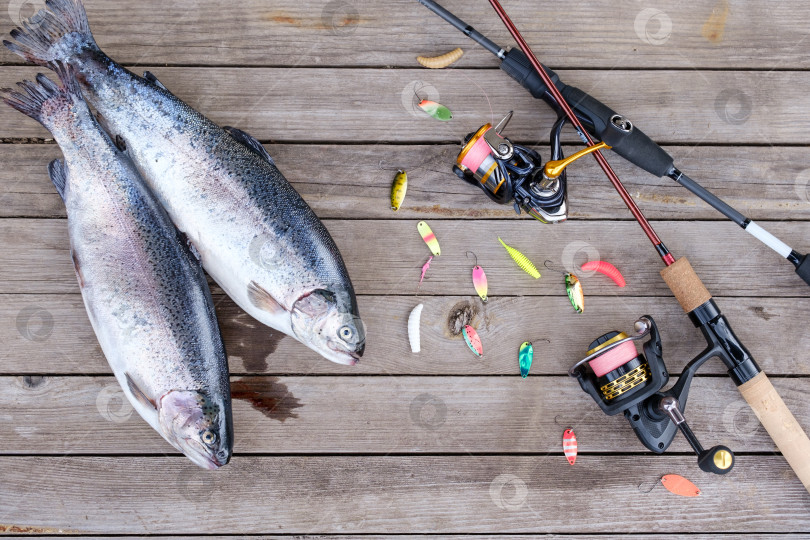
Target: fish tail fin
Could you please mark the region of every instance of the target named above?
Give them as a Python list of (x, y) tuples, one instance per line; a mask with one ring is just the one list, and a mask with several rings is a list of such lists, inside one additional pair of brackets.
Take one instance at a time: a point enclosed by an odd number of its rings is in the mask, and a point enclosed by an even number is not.
[(49, 128), (48, 122), (49, 118), (61, 114), (69, 113), (74, 104), (82, 98), (72, 68), (60, 62), (54, 62), (53, 67), (61, 81), (61, 87), (41, 73), (37, 75), (35, 81), (25, 80), (16, 84), (20, 90), (0, 89), (0, 99), (11, 107), (36, 120)]
[(3, 44), (10, 50), (31, 63), (51, 67), (53, 61), (67, 61), (84, 50), (98, 48), (91, 33), (85, 11), (81, 0), (46, 0), (46, 7), (13, 29), (10, 34), (13, 41), (4, 40)]

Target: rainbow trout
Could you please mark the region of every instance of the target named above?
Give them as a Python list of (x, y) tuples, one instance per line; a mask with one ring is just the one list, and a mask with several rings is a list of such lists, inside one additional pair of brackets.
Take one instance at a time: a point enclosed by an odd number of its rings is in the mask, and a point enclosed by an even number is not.
[(116, 63), (100, 50), (91, 34), (83, 6), (79, 0), (48, 0), (44, 9), (10, 33), (16, 43), (4, 42), (8, 48), (30, 62), (50, 67), (56, 62), (64, 62), (73, 68), (88, 102), (101, 113), (107, 128), (123, 141), (131, 158), (179, 230), (187, 236), (200, 255), (203, 267), (237, 304), (258, 321), (294, 337), (333, 362), (353, 364), (362, 356), (365, 346), (365, 334), (353, 288), (340, 253), (324, 225), (284, 177), (259, 142), (240, 130), (221, 128), (166, 90), (154, 77), (140, 78)]
[(55, 159), (49, 166), (51, 178), (66, 206), (71, 253), (84, 304), (99, 343), (125, 395), (141, 416), (165, 439), (201, 467), (212, 469), (225, 465), (231, 457), (233, 441), (230, 391), (227, 362), (208, 286), (202, 268), (129, 159), (118, 149), (95, 121), (68, 67), (55, 66), (63, 86), (59, 87), (40, 73), (35, 81), (19, 83), (20, 91), (2, 90), (0, 95), (7, 104), (42, 123), (51, 133), (63, 152), (64, 162)]

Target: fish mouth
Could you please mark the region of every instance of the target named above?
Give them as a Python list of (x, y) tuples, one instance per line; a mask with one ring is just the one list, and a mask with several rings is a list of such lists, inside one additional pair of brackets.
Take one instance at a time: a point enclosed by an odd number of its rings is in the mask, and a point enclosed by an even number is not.
[(209, 470), (216, 470), (229, 463), (231, 457), (229, 452), (220, 451), (216, 454), (212, 454), (206, 451), (201, 449), (199, 443), (191, 439), (184, 439), (185, 444), (179, 449), (195, 464), (202, 468)]
[(360, 360), (364, 351), (364, 346), (357, 351), (349, 351), (343, 348), (340, 348), (331, 342), (328, 342), (328, 348), (335, 354), (329, 359), (337, 363), (352, 366), (356, 365)]

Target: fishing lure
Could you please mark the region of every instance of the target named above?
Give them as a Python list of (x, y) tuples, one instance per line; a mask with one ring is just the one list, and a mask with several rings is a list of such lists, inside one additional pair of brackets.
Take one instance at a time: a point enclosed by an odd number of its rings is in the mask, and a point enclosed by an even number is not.
[(428, 260), (426, 262), (422, 267), (419, 284), (420, 286), (422, 282), (433, 258), (433, 256), (429, 256)]
[(570, 465), (574, 465), (576, 460), (578, 446), (576, 437), (572, 428), (566, 428), (563, 434), (563, 446), (564, 454)]
[(450, 121), (453, 117), (451, 111), (445, 106), (433, 101), (427, 100), (421, 100), (418, 104), (419, 107), (430, 116), (441, 121)]
[(580, 280), (573, 274), (567, 273), (564, 279), (568, 296), (573, 307), (577, 313), (584, 313), (584, 292)]
[(522, 269), (531, 276), (536, 279), (540, 278), (541, 274), (529, 259), (518, 250), (507, 245), (498, 237), (499, 241), (507, 251), (511, 257), (517, 264)]
[(399, 210), (404, 200), (407, 190), (407, 173), (402, 170), (398, 170), (391, 188), (391, 209), (395, 211)]
[(421, 315), (423, 307), (423, 304), (418, 304), (411, 312), (408, 319), (408, 334), (410, 346), (413, 353), (419, 353), (421, 349), (420, 342), (420, 329)]
[(463, 50), (460, 48), (456, 48), (456, 49), (436, 57), (432, 57), (418, 56), (416, 59), (420, 64), (427, 68), (434, 69), (439, 69), (447, 67), (461, 58), (463, 54)]
[(592, 261), (582, 265), (582, 269), (586, 271), (595, 271), (604, 274), (610, 278), (620, 287), (625, 287), (626, 282), (620, 271), (613, 265), (605, 261)]
[(686, 497), (696, 497), (700, 495), (701, 491), (696, 485), (687, 479), (677, 474), (668, 474), (661, 477), (660, 481), (665, 488), (674, 494)]
[(427, 223), (423, 221), (420, 221), (417, 226), (418, 231), (428, 246), (432, 253), (436, 256), (440, 256), (441, 250), (437, 239), (435, 235)]
[(548, 260), (544, 262), (544, 266), (549, 269), (560, 273), (564, 275), (564, 282), (569, 300), (571, 304), (577, 313), (582, 313), (584, 310), (584, 302), (585, 304), (584, 292), (580, 280), (573, 273), (556, 270), (549, 265), (549, 261)]
[(519, 363), (520, 373), (523, 378), (527, 378), (533, 359), (533, 346), (531, 342), (525, 342), (521, 344), (519, 351)]
[(475, 257), (475, 264), (472, 270), (472, 279), (475, 290), (485, 304), (488, 300), (487, 295), (487, 279), (484, 270), (477, 263), (477, 255), (470, 251), (466, 251), (467, 257), (471, 252)]
[(701, 493), (700, 489), (693, 483), (687, 479), (677, 474), (668, 474), (661, 477), (647, 490), (642, 490), (640, 486), (644, 483), (639, 484), (639, 491), (645, 493), (649, 493), (657, 486), (659, 482), (669, 491), (674, 494), (685, 497), (698, 497)]
[(481, 357), (483, 356), (483, 349), (481, 340), (474, 328), (469, 325), (465, 325), (464, 329), (462, 331), (465, 341), (470, 349), (476, 356)]

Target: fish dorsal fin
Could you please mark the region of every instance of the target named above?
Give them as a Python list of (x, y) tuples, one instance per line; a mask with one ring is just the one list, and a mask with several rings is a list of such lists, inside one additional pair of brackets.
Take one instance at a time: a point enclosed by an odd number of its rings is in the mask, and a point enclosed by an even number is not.
[(150, 407), (155, 410), (157, 410), (157, 406), (155, 401), (147, 396), (135, 382), (128, 372), (124, 372), (129, 389), (135, 398), (146, 407)]
[(276, 314), (286, 311), (280, 303), (266, 290), (254, 281), (251, 281), (248, 286), (248, 295), (249, 299), (255, 306), (268, 312)]
[(242, 144), (268, 162), (275, 166), (274, 160), (272, 158), (260, 142), (246, 132), (230, 126), (225, 126), (223, 129), (227, 132), (238, 142)]
[(164, 90), (168, 91), (165, 85), (162, 84), (154, 74), (149, 71), (144, 71), (143, 78), (159, 87)]
[(59, 159), (55, 159), (49, 163), (48, 168), (49, 176), (62, 200), (64, 201), (65, 197), (65, 190), (67, 178), (67, 169), (63, 161)]

